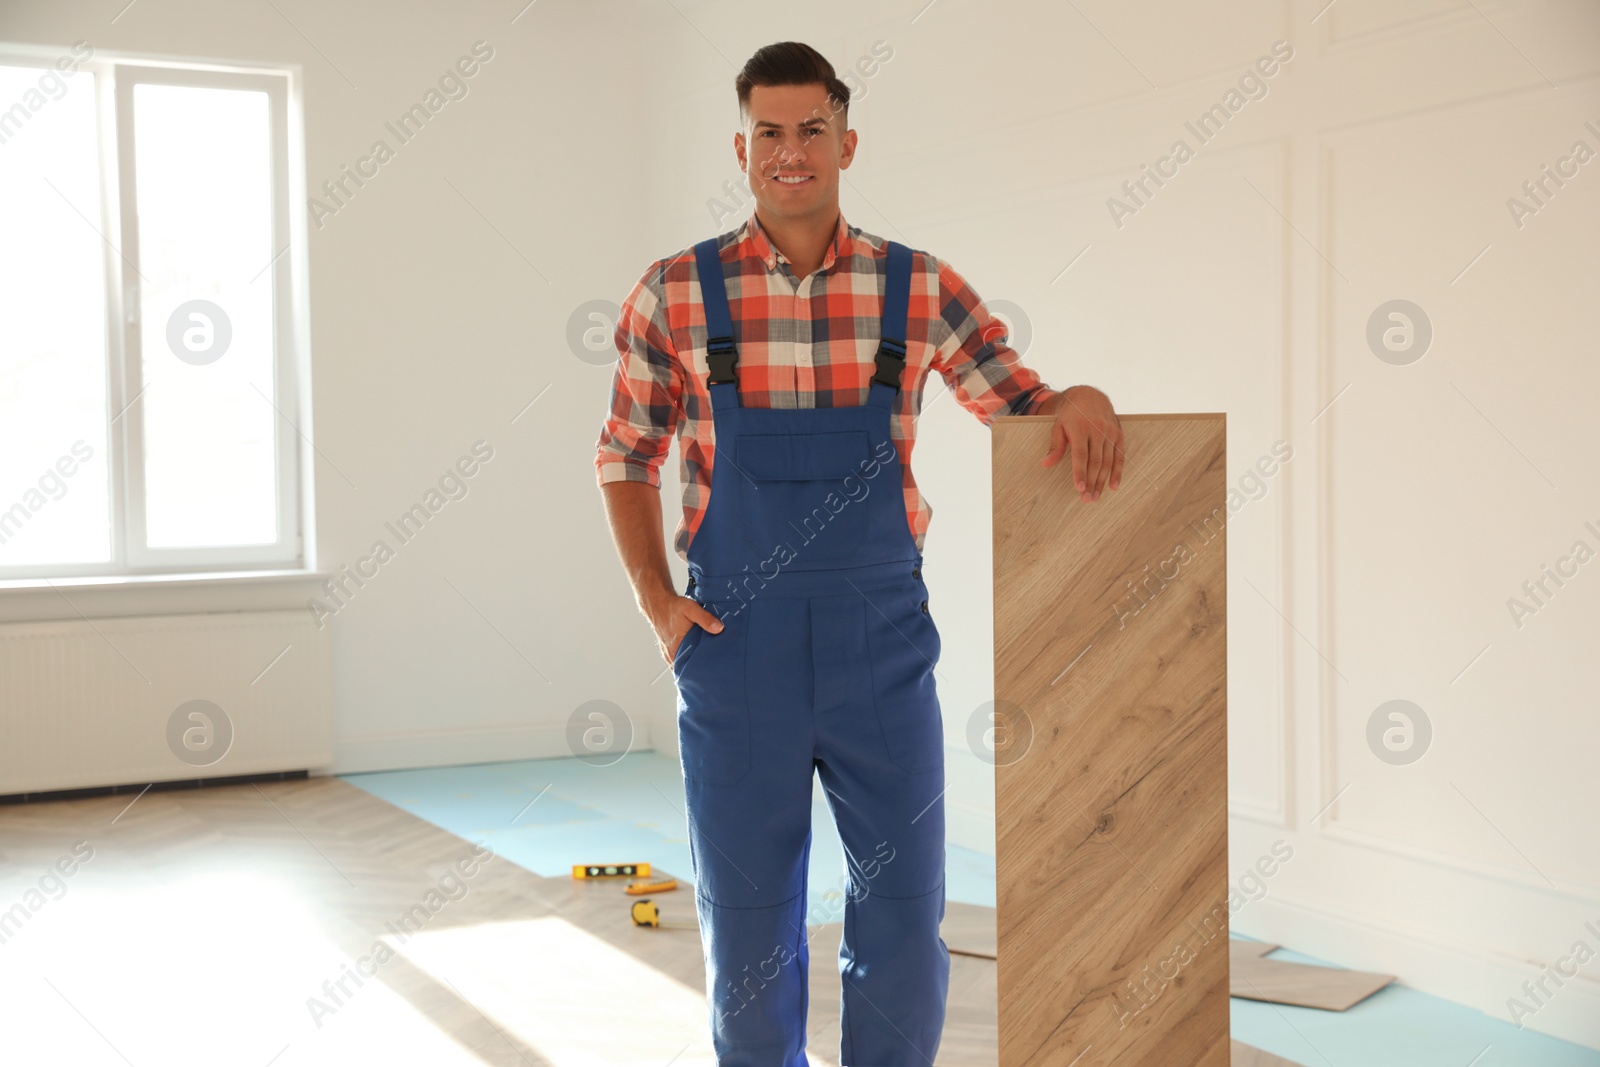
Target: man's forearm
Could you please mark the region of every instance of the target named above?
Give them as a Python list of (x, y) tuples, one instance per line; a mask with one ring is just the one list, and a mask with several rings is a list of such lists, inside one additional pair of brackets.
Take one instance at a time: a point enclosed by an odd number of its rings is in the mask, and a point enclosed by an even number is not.
[(613, 539), (626, 574), (633, 588), (639, 608), (649, 616), (648, 604), (675, 595), (664, 542), (659, 488), (641, 481), (614, 481), (602, 486), (606, 512)]

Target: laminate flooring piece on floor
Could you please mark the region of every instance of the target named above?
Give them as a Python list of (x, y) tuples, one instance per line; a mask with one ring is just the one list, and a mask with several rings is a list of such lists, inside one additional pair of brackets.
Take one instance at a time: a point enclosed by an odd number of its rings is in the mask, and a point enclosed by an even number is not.
[(947, 900), (944, 919), (941, 924), (941, 935), (951, 953), (990, 959), (996, 959), (996, 912), (995, 908)]
[(1235, 938), (1229, 940), (1230, 960), (1230, 968), (1237, 968), (1240, 961), (1260, 958), (1281, 947), (1276, 944)]
[(992, 428), (995, 634), (996, 834), (999, 1064), (1053, 1067), (1136, 1064), (1222, 1067), (1230, 1056), (1227, 907), (1225, 524), (1228, 520), (1225, 415), (1122, 415), (1126, 459), (1120, 488), (1084, 503), (1072, 488), (1070, 461), (1041, 469), (1054, 419), (1049, 416), (1002, 417)]
[(1235, 1040), (1231, 1044), (1231, 1052), (1230, 1067), (1302, 1067), (1302, 1065)]
[(1232, 960), (1231, 981), (1231, 996), (1254, 1000), (1334, 1011), (1344, 1011), (1394, 982), (1394, 976), (1310, 965), (1256, 957), (1236, 957)]

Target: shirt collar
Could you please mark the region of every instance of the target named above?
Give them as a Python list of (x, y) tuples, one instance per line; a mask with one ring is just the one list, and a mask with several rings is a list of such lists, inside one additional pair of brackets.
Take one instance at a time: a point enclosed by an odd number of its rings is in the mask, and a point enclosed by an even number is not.
[[(769, 272), (776, 270), (779, 261), (789, 262), (769, 240), (758, 220), (757, 215), (753, 210), (745, 225), (745, 237), (750, 241), (752, 250), (763, 260)], [(838, 257), (846, 254), (851, 240), (846, 222), (841, 211), (838, 218), (834, 239), (825, 252), (819, 271), (826, 271), (832, 267)]]

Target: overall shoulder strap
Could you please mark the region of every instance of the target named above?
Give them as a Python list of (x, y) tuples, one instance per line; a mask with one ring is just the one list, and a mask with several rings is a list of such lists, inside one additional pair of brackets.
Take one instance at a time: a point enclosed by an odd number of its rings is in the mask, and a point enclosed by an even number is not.
[(711, 238), (695, 244), (694, 248), (707, 326), (707, 361), (709, 369), (708, 384), (735, 382), (734, 369), (737, 357), (722, 265), (720, 258), (717, 238)]
[(887, 274), (880, 332), (880, 344), (875, 357), (876, 369), (872, 380), (899, 390), (905, 365), (906, 343), (912, 252), (908, 246), (890, 240), (887, 245)]

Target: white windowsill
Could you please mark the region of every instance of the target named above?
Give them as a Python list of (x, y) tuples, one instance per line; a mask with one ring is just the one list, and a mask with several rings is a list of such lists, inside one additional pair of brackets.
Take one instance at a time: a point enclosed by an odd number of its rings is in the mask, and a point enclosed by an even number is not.
[(309, 580), (319, 582), (332, 577), (331, 572), (297, 569), (259, 570), (75, 576), (48, 578), (0, 579), (0, 593), (12, 590), (45, 589), (56, 587), (93, 588), (154, 588), (164, 586), (185, 586), (204, 584)]
[(83, 618), (306, 609), (310, 598), (323, 596), (322, 583), (334, 577), (333, 572), (301, 569), (278, 569), (26, 578), (0, 580), (0, 624)]

